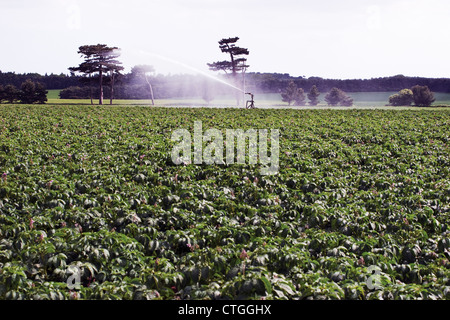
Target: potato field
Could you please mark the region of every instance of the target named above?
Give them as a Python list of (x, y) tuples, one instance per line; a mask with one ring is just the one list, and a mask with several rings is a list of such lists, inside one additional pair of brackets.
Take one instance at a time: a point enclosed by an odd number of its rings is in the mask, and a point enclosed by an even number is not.
[[(129, 106), (0, 105), (0, 299), (50, 300), (61, 299), (97, 300), (118, 299), (202, 300), (207, 299), (290, 299), (342, 299), (357, 300), (450, 299), (450, 150), (449, 145), (450, 109), (375, 110), (298, 110), (215, 108), (168, 108)], [(194, 121), (201, 121), (204, 129), (279, 129), (279, 171), (273, 175), (261, 175), (261, 164), (174, 164), (170, 155), (175, 143), (171, 138), (173, 131), (182, 128), (194, 133)]]

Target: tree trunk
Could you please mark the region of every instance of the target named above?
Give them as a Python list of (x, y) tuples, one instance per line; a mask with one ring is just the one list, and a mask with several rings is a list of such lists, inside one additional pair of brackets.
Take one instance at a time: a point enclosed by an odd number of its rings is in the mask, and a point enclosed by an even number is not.
[(91, 105), (93, 105), (93, 93), (92, 80), (92, 76), (93, 75), (89, 74), (89, 79), (90, 77), (89, 83), (90, 91), (90, 95)]
[(100, 65), (99, 78), (100, 76), (100, 90), (99, 105), (103, 105), (103, 80), (102, 65)]
[(145, 79), (149, 87), (151, 95), (152, 103), (153, 106), (154, 104), (154, 98), (152, 86), (148, 80), (147, 75), (143, 75), (145, 76)]
[(110, 105), (114, 104), (113, 103), (113, 99), (114, 87), (114, 73), (112, 70), (111, 75), (111, 83), (110, 98)]

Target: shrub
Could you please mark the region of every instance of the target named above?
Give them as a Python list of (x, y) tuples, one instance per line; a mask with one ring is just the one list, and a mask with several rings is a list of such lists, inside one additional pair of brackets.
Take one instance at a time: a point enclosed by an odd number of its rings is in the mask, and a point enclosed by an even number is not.
[(19, 91), (14, 85), (10, 84), (9, 84), (4, 87), (4, 98), (7, 102), (12, 103), (13, 103), (18, 99)]
[(47, 91), (41, 83), (37, 82), (33, 82), (33, 81), (29, 79), (22, 83), (20, 92), (19, 93), (19, 98), (21, 102), (27, 104), (31, 104), (36, 102), (42, 104), (46, 102), (47, 100)]
[(3, 85), (0, 85), (0, 103), (2, 103), (2, 102), (5, 98), (5, 91)]
[(393, 106), (410, 106), (413, 101), (413, 94), (412, 90), (408, 89), (404, 89), (395, 94), (390, 96), (389, 99), (389, 104)]
[(350, 97), (343, 91), (335, 87), (330, 90), (325, 97), (325, 101), (329, 104), (327, 105), (335, 106), (339, 104), (343, 106), (352, 106), (353, 104), (353, 99)]
[(413, 94), (413, 99), (416, 106), (427, 107), (429, 107), (435, 100), (434, 95), (427, 86), (421, 86), (417, 85), (411, 88), (411, 90)]
[(89, 99), (90, 97), (90, 88), (88, 87), (71, 86), (60, 91), (59, 95), (60, 99)]

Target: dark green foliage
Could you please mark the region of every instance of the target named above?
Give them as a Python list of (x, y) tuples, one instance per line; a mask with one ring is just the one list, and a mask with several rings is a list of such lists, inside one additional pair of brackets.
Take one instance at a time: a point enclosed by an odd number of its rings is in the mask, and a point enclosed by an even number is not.
[(1, 104), (4, 99), (5, 101), (5, 91), (4, 86), (0, 84), (0, 102)]
[(224, 38), (219, 41), (219, 47), (222, 52), (227, 54), (231, 57), (229, 61), (221, 61), (207, 64), (210, 70), (216, 71), (220, 71), (231, 72), (233, 76), (249, 67), (246, 63), (247, 58), (241, 57), (249, 54), (248, 49), (235, 46), (240, 37), (234, 37), (232, 38)]
[(13, 85), (11, 84), (9, 84), (5, 86), (4, 91), (4, 98), (7, 102), (12, 103), (19, 99), (19, 95), (20, 91)]
[[(231, 60), (227, 61), (220, 61), (211, 63), (207, 63), (210, 70), (217, 71), (231, 72), (232, 79), (232, 84), (237, 87), (239, 87), (239, 81), (237, 76), (239, 72), (244, 73), (249, 66), (246, 62), (248, 59), (243, 56), (249, 55), (249, 49), (237, 46), (236, 44), (240, 37), (233, 37), (231, 38), (224, 38), (219, 41), (219, 47), (222, 52), (228, 54)], [(238, 90), (234, 90), (235, 92), (237, 103), (239, 105), (240, 94)]]
[[(317, 77), (303, 78), (305, 77), (295, 77), (288, 74), (274, 73), (246, 72), (245, 77), (248, 87), (256, 88), (266, 93), (277, 93), (286, 88), (290, 81), (294, 81), (307, 92), (315, 85), (322, 92), (328, 92), (331, 88), (336, 87), (348, 92), (397, 92), (405, 88), (410, 88), (417, 84), (424, 86), (428, 86), (433, 92), (450, 92), (450, 79), (446, 78), (431, 78), (396, 76), (366, 79), (328, 79)], [(72, 86), (89, 85), (89, 80), (77, 75), (55, 74), (47, 74), (43, 75), (32, 73), (27, 73), (21, 74), (10, 72), (0, 72), (0, 85), (14, 84), (17, 88), (27, 79), (44, 84), (47, 89), (64, 89)], [(171, 91), (171, 87), (182, 78), (185, 83), (192, 81), (192, 76), (188, 74), (182, 76), (170, 74), (171, 75), (158, 75), (157, 80), (160, 84), (157, 89), (160, 96), (169, 97), (175, 97)], [(124, 74), (121, 80), (121, 85), (134, 85), (132, 72)], [(143, 99), (148, 97), (148, 89), (147, 92), (144, 91), (135, 93), (131, 92), (127, 93), (132, 95), (137, 99)], [(231, 64), (225, 60), (226, 65), (223, 66), (221, 70)], [(149, 77), (153, 85), (156, 77)], [(157, 91), (155, 87), (155, 96)]]
[(427, 86), (414, 85), (411, 89), (404, 89), (393, 95), (389, 97), (389, 104), (395, 106), (410, 106), (413, 101), (416, 106), (423, 107), (429, 107), (435, 100), (434, 95)]
[[(449, 110), (339, 110), (257, 109), (251, 111), (239, 109), (60, 106), (23, 105), (18, 106), (0, 105), (0, 299), (197, 299), (421, 299), (448, 300), (450, 208), (448, 130)], [(260, 164), (207, 165), (173, 164), (169, 155), (174, 144), (170, 137), (174, 129), (186, 129), (192, 133), (194, 119), (203, 121), (203, 128), (232, 129), (280, 128), (280, 171), (274, 176), (260, 175)], [(74, 267), (80, 271), (80, 287), (72, 290), (66, 286)], [(370, 283), (378, 284), (378, 288), (369, 288)]]
[(417, 85), (413, 87), (412, 86), (413, 98), (414, 102), (416, 106), (427, 107), (429, 107), (435, 100), (433, 93), (430, 90), (427, 86), (423, 86)]
[(70, 67), (69, 69), (72, 74), (79, 73), (84, 77), (84, 82), (89, 84), (90, 86), (96, 82), (99, 88), (99, 105), (103, 104), (104, 93), (103, 88), (105, 83), (109, 85), (110, 89), (110, 105), (114, 97), (114, 86), (116, 78), (120, 76), (120, 72), (124, 69), (121, 65), (122, 63), (118, 60), (117, 60), (121, 53), (119, 47), (109, 47), (104, 44), (97, 44), (95, 45), (84, 45), (79, 47), (78, 52), (83, 57), (84, 61), (77, 67)]
[(28, 79), (21, 85), (21, 89), (18, 95), (18, 97), (23, 104), (30, 104), (37, 103), (42, 104), (47, 101), (47, 91), (42, 84), (38, 82), (36, 83)]
[(21, 91), (19, 97), (22, 103), (29, 104), (30, 104), (34, 103), (35, 97), (35, 92), (36, 90), (34, 82), (30, 80), (26, 80), (21, 86)]
[(389, 97), (389, 104), (393, 106), (410, 106), (413, 101), (413, 94), (412, 90), (408, 89), (404, 89), (393, 95)]
[(58, 96), (62, 99), (89, 99), (91, 96), (91, 91), (89, 87), (87, 87), (71, 86), (60, 91)]
[(48, 92), (43, 84), (39, 82), (35, 83), (35, 102), (42, 104), (46, 102), (47, 100), (47, 94)]

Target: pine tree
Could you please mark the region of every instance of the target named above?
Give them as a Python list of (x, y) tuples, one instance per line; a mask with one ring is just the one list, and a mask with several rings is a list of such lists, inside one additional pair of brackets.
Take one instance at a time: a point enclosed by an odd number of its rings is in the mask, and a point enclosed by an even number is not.
[(298, 106), (303, 106), (305, 105), (305, 101), (306, 99), (305, 94), (303, 88), (298, 88), (295, 97), (295, 105)]
[(285, 102), (287, 102), (289, 106), (296, 100), (298, 94), (298, 90), (297, 86), (294, 81), (290, 81), (286, 89), (281, 92), (282, 101)]
[(111, 92), (110, 103), (112, 104), (113, 91), (115, 78), (124, 67), (120, 66), (121, 62), (116, 59), (120, 56), (120, 50), (116, 47), (109, 47), (104, 44), (98, 44), (96, 45), (84, 45), (79, 47), (78, 53), (81, 54), (85, 61), (78, 66), (69, 68), (72, 73), (79, 72), (92, 79), (93, 74), (98, 74), (98, 79), (100, 92), (99, 99), (99, 104), (103, 105), (103, 93), (104, 77), (109, 74), (109, 80)]
[(341, 90), (337, 88), (333, 87), (327, 94), (326, 93), (325, 100), (328, 104), (328, 105), (335, 106), (339, 104), (343, 98), (343, 95)]
[(39, 82), (36, 82), (35, 85), (35, 102), (40, 103), (38, 104), (43, 104), (48, 101), (47, 96), (48, 92), (43, 84)]
[(313, 85), (310, 90), (307, 96), (310, 101), (309, 104), (312, 106), (316, 106), (320, 102), (318, 98), (320, 95), (320, 93), (316, 85)]
[[(232, 78), (235, 86), (238, 87), (238, 72), (244, 73), (247, 68), (250, 66), (246, 64), (247, 59), (242, 56), (249, 55), (249, 51), (247, 48), (243, 48), (236, 46), (236, 43), (239, 39), (239, 37), (235, 37), (231, 38), (224, 38), (219, 41), (219, 47), (222, 52), (230, 55), (230, 61), (220, 61), (211, 63), (207, 63), (210, 70), (215, 71), (223, 71), (227, 74), (227, 71), (231, 71)], [(240, 93), (236, 92), (237, 105), (239, 105)]]

